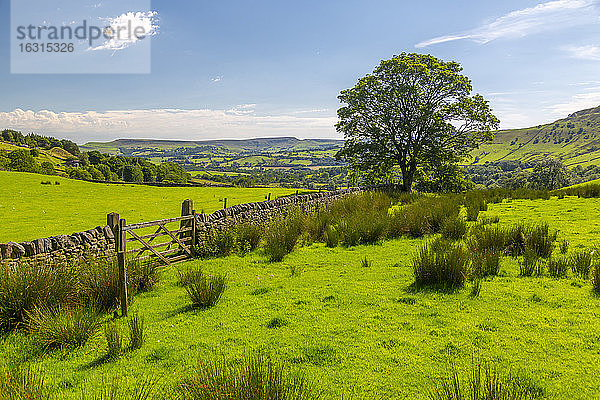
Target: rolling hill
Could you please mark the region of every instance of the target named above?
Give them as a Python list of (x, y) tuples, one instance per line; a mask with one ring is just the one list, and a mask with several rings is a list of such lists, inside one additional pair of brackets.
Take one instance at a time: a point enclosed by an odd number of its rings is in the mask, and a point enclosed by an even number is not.
[(510, 130), (504, 130), (496, 132), (493, 142), (483, 145), (472, 153), (474, 157), (473, 164), (483, 164), (487, 162), (495, 162), (505, 160), (534, 161), (550, 157), (559, 158), (567, 167), (573, 167), (577, 165), (586, 166), (597, 163), (600, 158), (600, 106), (598, 107), (579, 111), (552, 123), (529, 128)]

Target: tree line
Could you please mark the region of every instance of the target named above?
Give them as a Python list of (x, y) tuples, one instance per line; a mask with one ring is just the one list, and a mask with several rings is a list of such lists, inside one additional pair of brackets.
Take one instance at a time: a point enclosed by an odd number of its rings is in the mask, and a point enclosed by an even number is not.
[(30, 148), (38, 148), (48, 150), (56, 147), (63, 149), (72, 155), (76, 157), (80, 156), (80, 151), (77, 144), (67, 139), (59, 139), (52, 137), (43, 136), (32, 133), (25, 135), (18, 131), (8, 129), (4, 129), (1, 136), (3, 141), (9, 143), (22, 146), (26, 146)]

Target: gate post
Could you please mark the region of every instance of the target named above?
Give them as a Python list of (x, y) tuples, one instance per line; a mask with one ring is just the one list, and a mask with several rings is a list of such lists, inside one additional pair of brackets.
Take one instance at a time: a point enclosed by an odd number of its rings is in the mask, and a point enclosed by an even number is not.
[(195, 244), (195, 239), (196, 231), (195, 233), (196, 226), (195, 215), (195, 211), (193, 208), (193, 199), (185, 199), (182, 205), (181, 217), (193, 215), (194, 219), (181, 221), (180, 225), (180, 229), (192, 227), (191, 232), (182, 232), (179, 237), (184, 240), (191, 237), (191, 241), (187, 244), (190, 246), (190, 251), (193, 251), (193, 247)]
[(126, 223), (126, 219), (119, 219), (118, 240), (118, 249), (117, 256), (119, 276), (120, 296), (121, 310), (121, 314), (124, 318), (128, 316), (128, 304), (127, 281), (127, 275), (125, 259), (126, 243), (126, 233), (124, 230)]

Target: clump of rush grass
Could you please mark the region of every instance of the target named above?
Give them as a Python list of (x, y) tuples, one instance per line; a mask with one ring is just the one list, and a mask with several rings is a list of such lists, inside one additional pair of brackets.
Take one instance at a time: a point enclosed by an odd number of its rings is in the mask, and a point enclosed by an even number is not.
[(192, 278), (185, 286), (186, 291), (193, 307), (203, 309), (213, 307), (220, 299), (225, 289), (226, 284), (226, 280), (225, 276), (219, 274), (213, 275), (206, 275), (200, 271), (191, 275)]
[(100, 326), (99, 319), (99, 314), (94, 310), (90, 310), (82, 308), (47, 308), (41, 307), (35, 309), (28, 314), (28, 330), (35, 342), (41, 349), (46, 350), (74, 348), (83, 346), (91, 337), (95, 335)]
[(592, 281), (593, 289), (596, 294), (600, 294), (600, 264), (596, 263), (593, 269), (592, 276)]
[(270, 400), (275, 399), (288, 400), (310, 400), (317, 399), (321, 396), (302, 375), (289, 373), (283, 364), (273, 361), (270, 357), (260, 354), (246, 356), (240, 361), (229, 361), (222, 359), (214, 359), (202, 362), (195, 371), (178, 383), (177, 388), (178, 393), (183, 400), (219, 400), (223, 399), (240, 400)]
[(142, 347), (145, 340), (144, 323), (144, 319), (137, 314), (134, 314), (128, 318), (129, 336), (130, 340), (129, 344), (129, 348), (132, 350), (140, 349)]
[(476, 253), (471, 255), (472, 263), (472, 271), (475, 276), (481, 278), (489, 276), (497, 276), (499, 272), (500, 268), (501, 252), (494, 250), (487, 250), (480, 253)]
[(571, 255), (571, 264), (572, 272), (579, 277), (583, 279), (588, 279), (590, 274), (592, 263), (592, 258), (593, 254), (588, 250), (581, 250)]
[(273, 318), (267, 322), (266, 327), (271, 329), (276, 328), (282, 327), (288, 325), (288, 322), (284, 319), (280, 317), (275, 317)]
[(453, 365), (445, 377), (436, 380), (434, 389), (429, 391), (429, 399), (434, 400), (533, 400), (547, 396), (545, 388), (528, 376), (501, 372), (498, 368), (486, 363), (473, 366), (467, 379), (462, 378), (457, 368)]
[(441, 229), (441, 233), (444, 238), (451, 240), (460, 240), (464, 238), (466, 234), (467, 230), (467, 225), (464, 219), (459, 216), (454, 217), (446, 219), (442, 224)]
[(324, 230), (323, 235), (326, 246), (326, 247), (333, 248), (338, 246), (340, 240), (340, 236), (338, 231), (335, 227), (331, 225), (327, 225)]
[(569, 259), (565, 256), (561, 256), (555, 257), (553, 256), (548, 259), (547, 264), (548, 273), (551, 277), (556, 278), (562, 278), (566, 277), (569, 269), (570, 265)]
[(520, 276), (526, 277), (537, 276), (541, 276), (543, 273), (543, 263), (540, 262), (540, 258), (535, 250), (529, 249), (527, 248), (524, 253), (523, 257), (520, 263)]
[(263, 229), (259, 224), (250, 222), (246, 222), (237, 225), (235, 229), (236, 237), (236, 246), (239, 252), (243, 254), (255, 250), (259, 246), (263, 233)]
[(372, 262), (368, 260), (369, 259), (365, 256), (361, 261), (361, 267), (364, 268), (368, 268), (372, 267)]
[(217, 257), (223, 257), (232, 254), (236, 246), (236, 232), (234, 227), (229, 225), (223, 225), (225, 226), (216, 227), (210, 230), (205, 237), (194, 249), (194, 255), (203, 259)]
[(413, 259), (412, 264), (416, 286), (435, 286), (447, 289), (452, 289), (464, 286), (465, 280), (470, 263), (468, 252), (461, 244), (453, 244), (440, 238), (427, 243), (421, 247)]
[(291, 210), (290, 212), (272, 221), (268, 227), (264, 237), (264, 251), (270, 262), (277, 262), (282, 261), (286, 255), (292, 252), (298, 241), (303, 229), (304, 223), (304, 217), (300, 210)]
[(474, 298), (479, 297), (481, 290), (481, 278), (477, 277), (478, 278), (473, 279), (470, 293), (470, 297)]
[(0, 399), (5, 400), (49, 400), (51, 397), (51, 393), (45, 381), (44, 376), (40, 369), (35, 368), (30, 365), (16, 362), (10, 363), (4, 359), (0, 364)]
[(559, 249), (561, 254), (567, 254), (567, 253), (569, 249), (569, 244), (568, 240), (564, 239), (560, 241), (559, 245)]
[(106, 359), (112, 359), (116, 358), (120, 356), (122, 351), (122, 337), (120, 333), (119, 328), (116, 322), (112, 321), (107, 323), (104, 327), (104, 331), (105, 337), (107, 344), (107, 348)]

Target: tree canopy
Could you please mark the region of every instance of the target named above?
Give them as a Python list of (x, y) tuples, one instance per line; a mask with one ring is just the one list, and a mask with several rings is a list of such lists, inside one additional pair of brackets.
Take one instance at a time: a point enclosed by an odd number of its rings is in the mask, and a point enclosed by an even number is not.
[(385, 60), (370, 74), (360, 79), (355, 87), (342, 91), (338, 98), (345, 105), (338, 110), (337, 131), (345, 135), (345, 144), (336, 156), (347, 162), (354, 169), (376, 177), (384, 177), (399, 169), (404, 190), (410, 191), (417, 171), (425, 166), (429, 169), (449, 166), (469, 156), (470, 151), (483, 142), (493, 139), (492, 131), (498, 127), (499, 121), (492, 113), (487, 101), (480, 95), (471, 95), (472, 87), (470, 80), (461, 74), (462, 68), (457, 62), (446, 62), (429, 55), (403, 53), (389, 60)]

